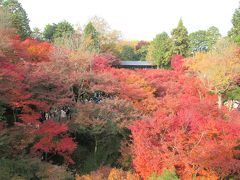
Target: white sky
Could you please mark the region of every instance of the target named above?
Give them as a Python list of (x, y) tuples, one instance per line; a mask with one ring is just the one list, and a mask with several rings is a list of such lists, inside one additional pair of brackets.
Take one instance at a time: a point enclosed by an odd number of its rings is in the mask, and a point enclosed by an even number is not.
[(191, 32), (202, 29), (206, 29), (213, 25), (219, 28), (222, 35), (226, 35), (231, 27), (231, 19), (235, 9), (239, 6), (239, 0), (19, 0), (24, 8), (27, 12), (30, 20), (31, 27), (38, 27), (43, 29), (46, 24), (51, 23), (56, 23), (62, 20), (66, 20), (74, 25), (79, 24), (83, 26), (87, 23), (90, 18), (96, 15), (105, 19), (113, 29), (121, 31), (123, 35), (123, 38), (131, 40), (150, 40), (155, 37), (155, 35), (164, 31), (170, 33), (172, 29), (176, 27), (179, 20), (182, 16), (183, 21), (189, 32)]

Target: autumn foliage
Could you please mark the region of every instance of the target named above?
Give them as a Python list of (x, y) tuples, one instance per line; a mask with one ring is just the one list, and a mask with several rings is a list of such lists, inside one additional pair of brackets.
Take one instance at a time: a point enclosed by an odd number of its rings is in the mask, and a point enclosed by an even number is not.
[[(33, 152), (52, 153), (62, 155), (66, 161), (66, 162), (73, 163), (73, 162), (70, 156), (76, 147), (76, 145), (72, 139), (67, 134), (68, 128), (67, 124), (59, 124), (52, 120), (41, 123), (40, 120), (42, 117), (42, 112), (48, 112), (53, 106), (58, 107), (61, 103), (70, 102), (64, 99), (68, 99), (67, 94), (62, 85), (60, 86), (62, 78), (56, 79), (57, 72), (46, 69), (48, 62), (49, 64), (50, 51), (52, 47), (49, 43), (41, 42), (31, 39), (26, 39), (25, 41), (21, 41), (18, 36), (5, 41), (9, 43), (8, 51), (4, 50), (0, 56), (0, 95), (1, 93), (0, 102), (1, 108), (5, 109), (12, 112), (12, 121), (9, 117), (3, 124), (3, 126), (20, 125), (21, 122), (31, 129), (36, 129), (30, 133), (35, 136), (39, 135), (42, 138), (34, 145)], [(57, 142), (54, 139), (59, 138)]]
[[(171, 62), (172, 70), (154, 69), (117, 69), (112, 66), (120, 61), (112, 53), (99, 54), (87, 52), (80, 50), (72, 50), (56, 46), (50, 43), (29, 38), (23, 41), (9, 30), (10, 35), (0, 39), (0, 130), (4, 132), (0, 137), (4, 139), (9, 127), (18, 127), (12, 129), (20, 132), (20, 128), (24, 129), (27, 138), (20, 150), (28, 153), (27, 155), (41, 157), (44, 161), (56, 163), (60, 159), (67, 164), (72, 171), (80, 174), (96, 170), (88, 175), (79, 175), (76, 179), (117, 179), (138, 180), (142, 178), (146, 179), (152, 176), (159, 176), (164, 172), (174, 172), (181, 179), (219, 179), (235, 177), (239, 179), (240, 169), (240, 115), (238, 111), (229, 110), (224, 107), (218, 108), (216, 92), (221, 95), (231, 86), (236, 85), (239, 73), (239, 53), (232, 47), (224, 50), (224, 54), (198, 54), (192, 59), (187, 71), (184, 57), (179, 55), (173, 56)], [(136, 48), (138, 49), (149, 44), (141, 41)], [(220, 60), (226, 64), (235, 65), (226, 67), (222, 64), (218, 64)], [(107, 165), (113, 167), (96, 169)], [(222, 72), (220, 77), (216, 67)], [(1, 28), (0, 33), (7, 34)], [(114, 168), (119, 166), (125, 170)], [(206, 82), (211, 82), (207, 87)], [(84, 153), (88, 155), (84, 158)]]
[(174, 70), (178, 71), (183, 69), (184, 59), (184, 57), (180, 55), (174, 55), (171, 60), (171, 66)]
[(111, 180), (139, 180), (141, 179), (140, 176), (135, 173), (129, 172), (124, 171), (120, 169), (105, 167), (100, 167), (98, 171), (93, 172), (89, 175), (78, 176), (77, 175), (76, 180), (104, 180), (102, 179)]
[(24, 58), (24, 60), (29, 62), (36, 63), (49, 61), (49, 54), (53, 48), (52, 45), (47, 42), (41, 42), (37, 40), (29, 38), (23, 41), (21, 41), (20, 36), (19, 38), (18, 36), (11, 40), (12, 45), (14, 48), (16, 52), (15, 52), (18, 57)]
[(40, 136), (40, 140), (34, 145), (33, 150), (35, 152), (39, 151), (41, 152), (55, 154), (59, 154), (59, 155), (64, 157), (64, 158), (68, 163), (73, 164), (74, 162), (71, 158), (70, 156), (76, 148), (76, 144), (74, 143), (73, 139), (65, 135), (68, 130), (68, 126), (65, 124), (60, 124), (52, 120), (48, 120), (43, 123), (43, 124), (40, 129), (35, 133)]
[[(194, 87), (189, 86), (187, 76), (185, 81), (181, 78), (172, 86), (167, 86), (173, 88), (177, 88), (176, 94), (177, 99), (173, 100), (171, 96), (168, 96), (168, 91), (161, 100), (169, 103), (164, 105), (166, 107), (155, 113), (153, 117), (136, 122), (130, 127), (132, 132), (133, 142), (132, 148), (133, 148), (134, 159), (133, 163), (136, 170), (145, 178), (149, 177), (153, 172), (161, 174), (165, 168), (170, 169), (176, 169), (178, 176), (183, 179), (191, 179), (194, 175), (198, 178), (204, 177), (206, 178), (215, 179), (218, 177), (225, 177), (232, 174), (238, 174), (240, 170), (240, 160), (237, 158), (240, 152), (237, 148), (239, 144), (239, 133), (240, 129), (239, 114), (233, 118), (232, 115), (235, 113), (224, 111), (219, 111), (216, 106), (216, 97), (204, 94), (201, 90)], [(184, 87), (184, 91), (180, 90)]]

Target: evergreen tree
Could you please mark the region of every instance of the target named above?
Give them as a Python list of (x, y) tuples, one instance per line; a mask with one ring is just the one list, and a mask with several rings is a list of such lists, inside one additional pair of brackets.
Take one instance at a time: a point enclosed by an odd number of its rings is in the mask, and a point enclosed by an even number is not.
[(149, 47), (148, 56), (147, 54), (147, 59), (151, 61), (159, 67), (166, 67), (169, 65), (171, 56), (172, 54), (172, 42), (167, 33), (165, 32), (162, 33), (157, 35), (151, 43)]
[(215, 43), (216, 45), (216, 43), (221, 37), (221, 35), (218, 28), (214, 26), (211, 26), (207, 31), (208, 48), (210, 50)]
[(142, 61), (146, 61), (146, 57), (148, 52), (148, 46), (142, 46), (140, 49), (136, 50), (136, 58), (135, 59)]
[(189, 35), (189, 41), (190, 53), (201, 52), (207, 52), (208, 50), (208, 41), (207, 32), (204, 30), (200, 30), (195, 32), (194, 32)]
[(190, 34), (189, 35), (189, 45), (190, 49), (189, 50), (191, 54), (195, 53), (196, 52), (206, 52), (210, 50), (211, 50), (212, 46), (220, 39), (221, 35), (217, 27), (212, 26), (207, 30), (201, 30), (194, 32)]
[(236, 9), (234, 13), (232, 18), (232, 22), (233, 26), (231, 30), (229, 31), (228, 36), (237, 43), (240, 44), (240, 7)]
[(47, 41), (52, 41), (54, 37), (54, 34), (56, 30), (56, 24), (52, 23), (54, 24), (47, 24), (44, 29), (43, 35), (44, 39), (49, 40)]
[(240, 5), (235, 11), (232, 18), (232, 23), (233, 27), (231, 29), (228, 33), (228, 36), (237, 43), (240, 44)]
[(84, 45), (86, 49), (87, 50), (91, 52), (99, 52), (100, 47), (99, 46), (99, 39), (98, 34), (95, 28), (91, 22), (89, 22), (85, 28), (84, 31)]
[(128, 45), (124, 45), (126, 46), (123, 46), (122, 51), (120, 53), (120, 58), (123, 60), (131, 60), (132, 61), (136, 59), (136, 54), (135, 56), (134, 48)]
[(60, 38), (64, 36), (65, 35), (70, 35), (74, 33), (74, 29), (72, 25), (68, 22), (66, 21), (61, 21), (63, 22), (59, 22), (56, 26), (53, 36), (55, 38)]
[(5, 9), (9, 12), (11, 21), (13, 25), (16, 29), (18, 34), (20, 35), (22, 39), (24, 39), (30, 36), (31, 32), (31, 30), (29, 24), (29, 20), (26, 12), (21, 5), (17, 0), (6, 0), (2, 2), (4, 9)]
[(31, 36), (33, 39), (42, 40), (43, 40), (43, 34), (39, 28), (33, 28), (33, 30), (31, 34)]
[(188, 35), (188, 31), (187, 31), (186, 27), (184, 27), (182, 19), (181, 18), (178, 24), (177, 28), (173, 29), (172, 33), (173, 47), (173, 53), (181, 55), (186, 56), (188, 51), (189, 45)]

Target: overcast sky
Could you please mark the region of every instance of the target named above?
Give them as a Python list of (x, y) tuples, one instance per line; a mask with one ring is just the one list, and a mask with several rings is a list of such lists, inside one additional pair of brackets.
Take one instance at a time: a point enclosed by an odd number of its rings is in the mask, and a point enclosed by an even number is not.
[(239, 6), (239, 0), (19, 0), (28, 14), (31, 27), (38, 27), (43, 29), (46, 24), (51, 23), (56, 23), (62, 20), (66, 20), (74, 25), (79, 23), (82, 27), (87, 23), (90, 18), (96, 15), (105, 19), (110, 25), (112, 29), (116, 29), (122, 32), (123, 38), (131, 40), (150, 40), (155, 37), (155, 35), (164, 31), (170, 33), (173, 28), (177, 26), (179, 19), (182, 18), (185, 26), (186, 26), (189, 32), (191, 32), (202, 29), (206, 29), (211, 26), (217, 26), (222, 34), (226, 35), (232, 25), (231, 20), (234, 10)]

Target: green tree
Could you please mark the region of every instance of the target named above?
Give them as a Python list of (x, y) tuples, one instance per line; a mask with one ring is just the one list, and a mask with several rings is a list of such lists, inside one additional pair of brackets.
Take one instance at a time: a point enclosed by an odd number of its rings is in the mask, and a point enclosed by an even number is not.
[(235, 11), (232, 18), (232, 22), (233, 26), (230, 31), (229, 30), (228, 36), (237, 43), (240, 44), (240, 7), (238, 7)]
[(172, 42), (170, 38), (166, 32), (164, 32), (162, 33), (157, 35), (151, 43), (149, 47), (148, 52), (147, 59), (151, 61), (159, 67), (166, 67), (169, 65), (171, 56), (172, 54)]
[(56, 24), (52, 23), (54, 24), (47, 24), (44, 29), (43, 35), (44, 39), (49, 40), (47, 41), (52, 41), (54, 37), (54, 34), (56, 30)]
[(203, 30), (199, 30), (199, 31), (194, 32), (189, 35), (189, 41), (190, 53), (200, 52), (204, 52), (208, 51), (208, 41), (207, 32)]
[(238, 85), (237, 87), (233, 89), (226, 92), (226, 95), (225, 99), (228, 100), (240, 100), (240, 88)]
[(136, 54), (135, 56), (134, 48), (128, 45), (124, 45), (122, 48), (121, 52), (120, 53), (120, 58), (123, 60), (135, 60)]
[(91, 52), (99, 52), (100, 48), (99, 43), (99, 38), (98, 33), (95, 28), (91, 22), (89, 22), (86, 26), (84, 30), (83, 39), (84, 45), (86, 49), (87, 50)]
[(77, 135), (75, 140), (80, 143), (79, 144), (78, 148), (73, 155), (73, 159), (75, 160), (76, 164), (76, 168), (82, 173), (88, 173), (98, 168), (102, 165), (110, 165), (116, 162), (119, 157), (119, 150), (122, 140), (126, 140), (129, 136), (130, 131), (125, 128), (128, 126), (129, 122), (133, 121), (139, 118), (140, 116), (139, 112), (134, 108), (132, 103), (131, 103), (126, 100), (122, 100), (115, 98), (117, 99), (104, 99), (101, 103), (97, 104), (93, 103), (87, 103), (83, 105), (79, 108), (77, 113), (73, 120), (70, 124), (70, 132)]
[(59, 179), (63, 180), (67, 179), (72, 180), (74, 179), (70, 172), (67, 172), (66, 168), (59, 166), (53, 165), (49, 163), (43, 162), (39, 159), (30, 157), (25, 155), (26, 156), (20, 156), (16, 158), (12, 159), (6, 158), (0, 158), (0, 179), (3, 180), (25, 180), (30, 179), (34, 180), (41, 179)]
[(216, 45), (216, 43), (221, 37), (221, 35), (218, 28), (214, 26), (211, 26), (207, 31), (207, 35), (208, 47), (209, 51), (213, 46), (215, 43)]
[(174, 54), (178, 54), (181, 55), (186, 56), (188, 52), (189, 44), (188, 36), (188, 32), (186, 28), (183, 24), (183, 22), (181, 18), (178, 24), (177, 28), (173, 29), (172, 32), (173, 48), (173, 52)]
[(69, 22), (65, 21), (63, 21), (59, 22), (56, 26), (56, 28), (53, 35), (54, 38), (60, 38), (64, 36), (65, 35), (70, 35), (74, 33), (74, 29), (73, 27)]
[(137, 60), (144, 61), (146, 61), (146, 59), (148, 51), (148, 46), (144, 46), (142, 47), (136, 51), (136, 54)]
[(38, 40), (43, 40), (43, 34), (39, 28), (34, 28), (31, 34), (31, 37)]
[(136, 59), (142, 61), (146, 61), (146, 59), (148, 52), (148, 48), (150, 44), (149, 42), (145, 41), (139, 41), (135, 47), (136, 55)]
[(17, 32), (21, 37), (23, 39), (24, 39), (30, 36), (31, 32), (31, 30), (29, 24), (29, 20), (26, 12), (21, 5), (17, 0), (5, 0), (4, 2), (3, 0), (3, 5), (4, 9), (5, 9), (9, 12), (10, 16), (10, 18), (14, 27), (16, 28)]
[(207, 30), (201, 30), (194, 32), (189, 35), (189, 41), (190, 53), (202, 52), (206, 52), (210, 50), (211, 50), (212, 46), (220, 39), (221, 35), (217, 27), (212, 26)]

